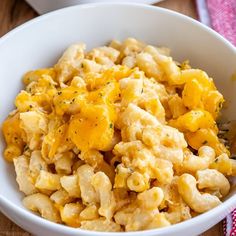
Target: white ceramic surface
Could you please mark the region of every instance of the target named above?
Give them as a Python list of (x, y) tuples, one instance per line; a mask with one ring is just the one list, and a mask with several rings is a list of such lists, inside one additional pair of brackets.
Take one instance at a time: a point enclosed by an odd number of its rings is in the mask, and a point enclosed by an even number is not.
[[(173, 57), (178, 60), (190, 59), (191, 65), (205, 70), (214, 78), (216, 83), (228, 102), (228, 106), (224, 114), (229, 119), (236, 119), (236, 84), (229, 78), (236, 69), (236, 48), (212, 30), (189, 18), (180, 14), (167, 10), (155, 7), (143, 5), (117, 4), (94, 4), (92, 5), (82, 5), (56, 11), (33, 20), (16, 29), (0, 39), (0, 78), (1, 82), (0, 91), (0, 123), (4, 120), (9, 111), (13, 109), (13, 103), (15, 96), (21, 88), (21, 78), (24, 72), (28, 70), (53, 65), (67, 46), (78, 41), (86, 42), (89, 48), (105, 44), (112, 39), (123, 39), (129, 36), (135, 37), (150, 44), (167, 46), (171, 48)], [(197, 235), (211, 227), (227, 215), (236, 205), (235, 190), (232, 190), (227, 200), (223, 204), (208, 212), (185, 222), (165, 228), (149, 231), (125, 233), (106, 233), (92, 232), (75, 229), (49, 222), (24, 209), (21, 203), (22, 194), (19, 193), (15, 178), (13, 167), (0, 158), (0, 177), (1, 181), (0, 194), (0, 210), (11, 219), (27, 231), (39, 236), (61, 236), (65, 235), (76, 236), (80, 235), (101, 236), (112, 235), (143, 236), (159, 235), (166, 236)], [(0, 153), (3, 149), (2, 139), (0, 145)]]
[(43, 14), (47, 12), (70, 6), (81, 4), (92, 3), (111, 2), (129, 2), (138, 3), (151, 4), (156, 3), (161, 1), (163, 0), (128, 0), (130, 1), (124, 0), (26, 0), (39, 14)]

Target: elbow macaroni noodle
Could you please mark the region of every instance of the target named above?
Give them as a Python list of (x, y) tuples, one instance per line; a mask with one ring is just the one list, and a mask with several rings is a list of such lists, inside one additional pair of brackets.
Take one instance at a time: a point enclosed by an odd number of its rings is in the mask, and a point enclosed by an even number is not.
[(4, 154), (6, 160), (14, 163), (19, 189), (26, 195), (23, 200), (24, 206), (51, 221), (89, 230), (114, 232), (121, 231), (133, 231), (165, 227), (191, 218), (198, 214), (209, 210), (221, 203), (221, 198), (229, 194), (230, 186), (227, 176), (236, 176), (236, 160), (230, 159), (228, 150), (218, 137), (218, 128), (216, 123), (224, 98), (216, 88), (212, 79), (203, 70), (191, 68), (188, 62), (178, 63), (170, 57), (169, 49), (151, 46), (132, 38), (128, 38), (122, 42), (112, 41), (109, 46), (97, 47), (86, 53), (86, 46), (82, 43), (72, 45), (67, 49), (54, 67), (32, 71), (25, 74), (23, 78), (25, 90), (20, 91), (15, 100), (16, 109), (4, 121), (2, 128), (6, 143)]

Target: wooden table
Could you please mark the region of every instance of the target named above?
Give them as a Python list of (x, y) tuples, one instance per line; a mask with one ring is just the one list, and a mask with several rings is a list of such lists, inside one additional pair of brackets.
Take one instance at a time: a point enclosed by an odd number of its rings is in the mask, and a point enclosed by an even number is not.
[[(23, 0), (0, 0), (0, 37), (15, 27), (37, 16), (37, 13)], [(174, 10), (180, 12), (196, 19), (197, 19), (197, 14), (195, 5), (194, 0), (168, 0), (154, 5)], [(0, 236), (29, 236), (31, 235), (20, 228), (0, 213)], [(222, 230), (222, 224), (220, 223), (215, 226), (206, 232), (201, 235), (205, 236), (219, 236), (223, 235)]]

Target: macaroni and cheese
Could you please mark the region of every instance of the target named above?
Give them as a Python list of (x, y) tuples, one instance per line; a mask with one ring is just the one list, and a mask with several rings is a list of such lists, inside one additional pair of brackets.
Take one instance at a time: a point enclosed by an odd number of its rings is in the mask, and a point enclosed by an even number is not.
[(230, 185), (227, 176), (236, 176), (236, 160), (230, 158), (229, 151), (218, 137), (218, 129), (216, 121), (224, 101), (222, 94), (218, 91), (212, 79), (203, 70), (191, 68), (187, 60), (181, 64), (172, 59), (168, 48), (151, 46), (132, 38), (128, 38), (122, 42), (112, 41), (109, 46), (97, 47), (86, 53), (86, 46), (82, 43), (71, 45), (64, 53), (54, 67), (29, 71), (23, 77), (24, 89), (16, 96), (15, 103), (16, 109), (10, 113), (4, 122), (2, 128), (6, 143), (4, 156), (7, 161), (13, 162), (20, 191), (26, 195), (23, 200), (24, 206), (51, 221), (89, 230), (102, 231), (135, 231), (163, 227), (183, 221), (214, 208), (221, 203), (221, 199), (229, 193)]

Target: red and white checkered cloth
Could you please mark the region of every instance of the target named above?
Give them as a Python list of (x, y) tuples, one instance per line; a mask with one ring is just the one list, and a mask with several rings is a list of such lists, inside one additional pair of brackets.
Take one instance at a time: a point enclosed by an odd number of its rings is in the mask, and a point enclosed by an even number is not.
[[(200, 21), (205, 24), (212, 28), (222, 35), (227, 39), (236, 47), (236, 0), (196, 0), (199, 18)], [(224, 219), (223, 224), (223, 230), (225, 236), (236, 236), (236, 207), (235, 210)]]
[(199, 16), (200, 21), (205, 24), (211, 27), (226, 38), (227, 39), (235, 46), (236, 46), (236, 0), (196, 0)]
[(224, 219), (223, 223), (223, 227), (224, 235), (227, 236), (236, 236), (236, 209)]

